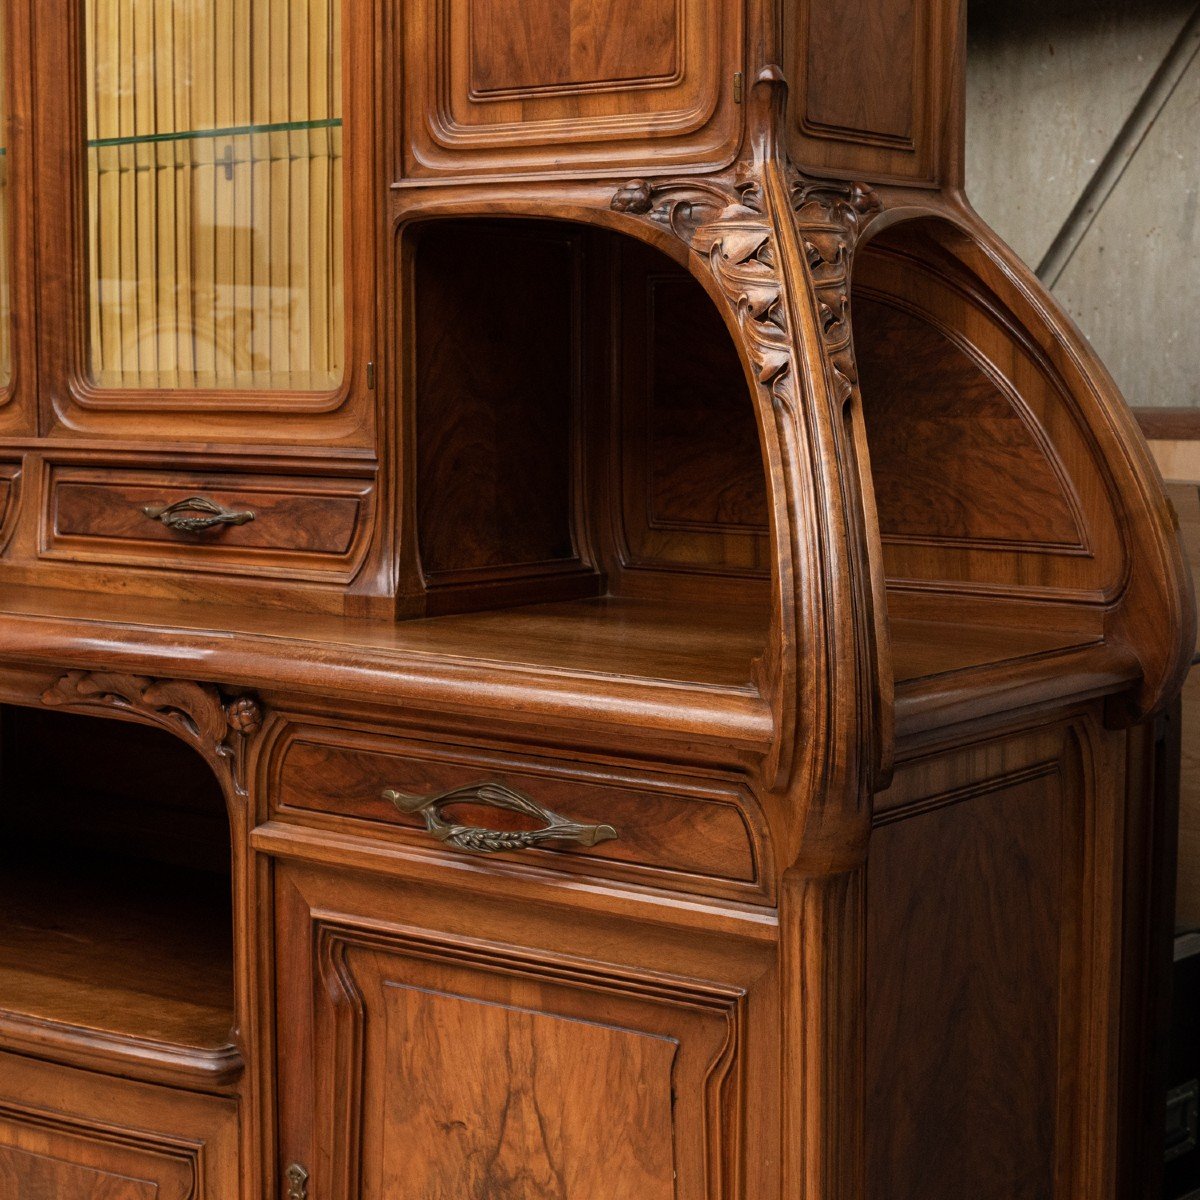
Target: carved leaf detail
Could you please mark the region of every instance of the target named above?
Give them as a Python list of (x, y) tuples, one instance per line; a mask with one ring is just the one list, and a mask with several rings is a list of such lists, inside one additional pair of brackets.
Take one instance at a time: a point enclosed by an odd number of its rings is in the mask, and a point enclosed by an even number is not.
[(184, 680), (154, 679), (137, 675), (73, 670), (60, 677), (40, 698), (45, 705), (83, 710), (105, 708), (128, 711), (147, 723), (164, 727), (192, 745), (206, 757), (235, 791), (244, 792), (241, 751), (244, 737), (256, 731), (262, 721), (257, 702), (248, 697), (238, 697), (227, 710), (218, 689), (214, 685)]

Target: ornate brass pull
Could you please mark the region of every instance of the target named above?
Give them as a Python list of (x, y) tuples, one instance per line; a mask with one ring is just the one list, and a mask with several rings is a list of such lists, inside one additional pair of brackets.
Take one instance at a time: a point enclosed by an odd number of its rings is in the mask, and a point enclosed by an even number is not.
[[(580, 825), (554, 813), (500, 782), (489, 781), (456, 789), (429, 797), (404, 794), (393, 789), (386, 789), (381, 795), (403, 812), (422, 815), (429, 833), (439, 840), (462, 850), (480, 854), (509, 852), (535, 847), (548, 842), (570, 842), (588, 847), (619, 837), (611, 825)], [(519, 813), (543, 822), (543, 828), (525, 831), (509, 831), (460, 825), (444, 817), (441, 809), (459, 803), (479, 804)]]
[(144, 507), (142, 511), (147, 517), (159, 521), (168, 528), (178, 532), (197, 533), (218, 527), (244, 524), (255, 519), (256, 514), (249, 510), (231, 510), (205, 497), (193, 496), (169, 505), (152, 505)]
[(306, 1169), (298, 1163), (293, 1163), (286, 1169), (287, 1200), (307, 1200), (309, 1175)]

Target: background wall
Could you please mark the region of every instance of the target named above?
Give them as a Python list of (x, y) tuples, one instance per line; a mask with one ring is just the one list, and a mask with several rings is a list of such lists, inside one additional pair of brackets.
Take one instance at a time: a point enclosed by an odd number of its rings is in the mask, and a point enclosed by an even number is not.
[(1040, 274), (1095, 346), (1134, 406), (1200, 406), (1200, 258), (1200, 4), (1177, 0), (969, 0), (968, 192), (977, 209)]
[[(1095, 346), (1132, 406), (1200, 409), (1200, 3), (1176, 0), (969, 0), (967, 189), (976, 208), (1038, 273)], [(1182, 928), (1200, 928), (1200, 667), (1194, 667), (1184, 691), (1180, 839), (1177, 920)], [(1198, 584), (1200, 580), (1200, 440), (1152, 440), (1151, 444), (1175, 505)]]

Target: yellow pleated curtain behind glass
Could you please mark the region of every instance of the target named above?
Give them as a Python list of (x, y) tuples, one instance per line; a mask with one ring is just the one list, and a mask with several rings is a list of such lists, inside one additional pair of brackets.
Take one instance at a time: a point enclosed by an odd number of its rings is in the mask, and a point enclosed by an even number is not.
[(329, 391), (341, 381), (344, 356), (340, 0), (86, 0), (91, 372), (95, 383), (104, 388)]
[(11, 133), (9, 122), (8, 83), (8, 33), (6, 25), (7, 12), (0, 9), (0, 389), (6, 388), (12, 380), (11, 300), (10, 185), (11, 164), (8, 150)]

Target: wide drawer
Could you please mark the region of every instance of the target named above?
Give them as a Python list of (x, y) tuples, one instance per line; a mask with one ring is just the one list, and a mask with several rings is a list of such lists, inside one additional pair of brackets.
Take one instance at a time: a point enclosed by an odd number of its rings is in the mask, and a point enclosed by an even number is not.
[[(682, 778), (570, 760), (510, 756), (501, 751), (420, 741), (318, 726), (290, 726), (275, 743), (268, 762), (271, 818), (372, 833), (415, 845), (569, 871), (644, 882), (669, 888), (759, 902), (772, 896), (764, 826), (750, 790), (730, 780)], [(515, 847), (487, 833), (527, 832), (547, 825), (536, 809), (581, 829), (531, 846)], [(515, 795), (533, 807), (526, 813), (499, 806), (495, 798)], [(444, 825), (468, 828), (471, 837), (446, 837)], [(466, 798), (422, 808), (421, 804), (451, 793)], [(401, 805), (384, 797), (388, 790), (404, 798)]]
[(44, 557), (106, 563), (134, 563), (191, 570), (223, 571), (236, 567), (254, 567), (264, 574), (349, 578), (358, 562), (369, 526), (367, 516), (372, 490), (371, 480), (95, 469), (58, 466), (50, 468), (42, 551)]

